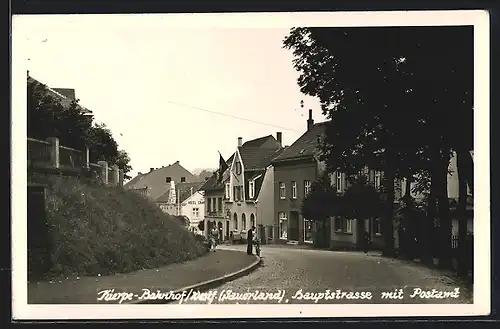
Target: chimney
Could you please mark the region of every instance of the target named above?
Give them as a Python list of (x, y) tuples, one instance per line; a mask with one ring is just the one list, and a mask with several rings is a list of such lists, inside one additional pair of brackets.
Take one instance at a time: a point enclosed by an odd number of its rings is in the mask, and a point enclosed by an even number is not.
[(308, 131), (311, 130), (314, 124), (314, 121), (312, 117), (312, 109), (309, 109), (309, 119), (307, 121), (307, 129)]
[(242, 137), (238, 137), (238, 147), (241, 147), (243, 142), (242, 141)]
[(282, 132), (277, 132), (276, 134), (276, 138), (281, 148), (282, 146)]
[(149, 172), (151, 172), (155, 170), (153, 169), (155, 168), (151, 167)]
[(138, 175), (142, 175), (142, 172), (138, 172)]

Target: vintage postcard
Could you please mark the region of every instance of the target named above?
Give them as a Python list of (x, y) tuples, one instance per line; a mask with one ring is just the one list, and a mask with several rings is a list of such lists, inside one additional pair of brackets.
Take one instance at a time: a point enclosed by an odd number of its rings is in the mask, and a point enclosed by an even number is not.
[(132, 319), (322, 317), (449, 316), (485, 315), (490, 313), (489, 115), (489, 14), (485, 11), (362, 12), (117, 15), (19, 15), (13, 17), (12, 56), (12, 184), (13, 319)]

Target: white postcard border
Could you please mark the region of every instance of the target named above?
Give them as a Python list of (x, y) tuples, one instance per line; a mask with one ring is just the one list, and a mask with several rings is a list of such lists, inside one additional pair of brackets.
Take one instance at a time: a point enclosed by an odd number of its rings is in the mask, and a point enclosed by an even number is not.
[[(136, 319), (225, 318), (330, 317), (447, 316), (486, 315), (490, 312), (491, 285), (490, 270), (490, 239), (489, 96), (489, 69), (490, 58), (489, 13), (481, 10), (458, 11), (429, 11), (357, 12), (207, 14), (131, 15), (53, 15), (47, 24), (46, 15), (17, 15), (12, 18), (12, 144), (11, 153), (12, 193), (12, 300), (13, 316), (15, 320), (113, 319)], [(95, 29), (112, 28), (123, 28), (130, 26), (129, 18), (134, 15), (134, 28), (277, 28), (301, 26), (411, 26), (474, 25), (474, 110), (474, 173), (475, 177), (474, 246), (474, 304), (404, 305), (353, 305), (349, 304), (321, 305), (242, 305), (118, 305), (39, 305), (27, 304), (27, 219), (26, 126), (26, 86), (27, 52), (20, 44), (25, 32), (40, 24), (62, 26), (72, 34), (71, 24), (82, 19), (91, 19)]]

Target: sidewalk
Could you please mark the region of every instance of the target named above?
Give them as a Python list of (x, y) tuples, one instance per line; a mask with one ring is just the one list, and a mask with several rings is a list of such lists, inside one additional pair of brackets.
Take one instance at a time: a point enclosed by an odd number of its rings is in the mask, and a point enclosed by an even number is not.
[(217, 250), (197, 259), (183, 263), (172, 264), (161, 268), (144, 270), (125, 274), (118, 274), (110, 276), (94, 277), (71, 277), (66, 280), (50, 282), (28, 283), (28, 303), (33, 304), (92, 304), (103, 303), (97, 301), (97, 293), (102, 290), (113, 289), (118, 292), (128, 292), (142, 295), (142, 289), (159, 290), (165, 292), (182, 288), (206, 281), (216, 279), (244, 269), (257, 261), (257, 257), (251, 257), (239, 251)]

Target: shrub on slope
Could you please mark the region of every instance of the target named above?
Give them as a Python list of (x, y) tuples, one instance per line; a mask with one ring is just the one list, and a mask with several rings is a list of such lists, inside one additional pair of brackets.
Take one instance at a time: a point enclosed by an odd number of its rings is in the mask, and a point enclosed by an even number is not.
[(48, 276), (89, 275), (105, 275), (115, 273), (124, 273), (140, 269), (153, 268), (173, 263), (186, 261), (198, 257), (206, 252), (205, 246), (196, 239), (193, 234), (179, 224), (177, 220), (165, 214), (156, 206), (137, 193), (116, 187), (93, 186), (80, 182), (74, 178), (58, 178), (49, 176), (40, 179), (49, 185), (46, 199), (47, 219), (49, 226), (49, 237), (52, 268)]

